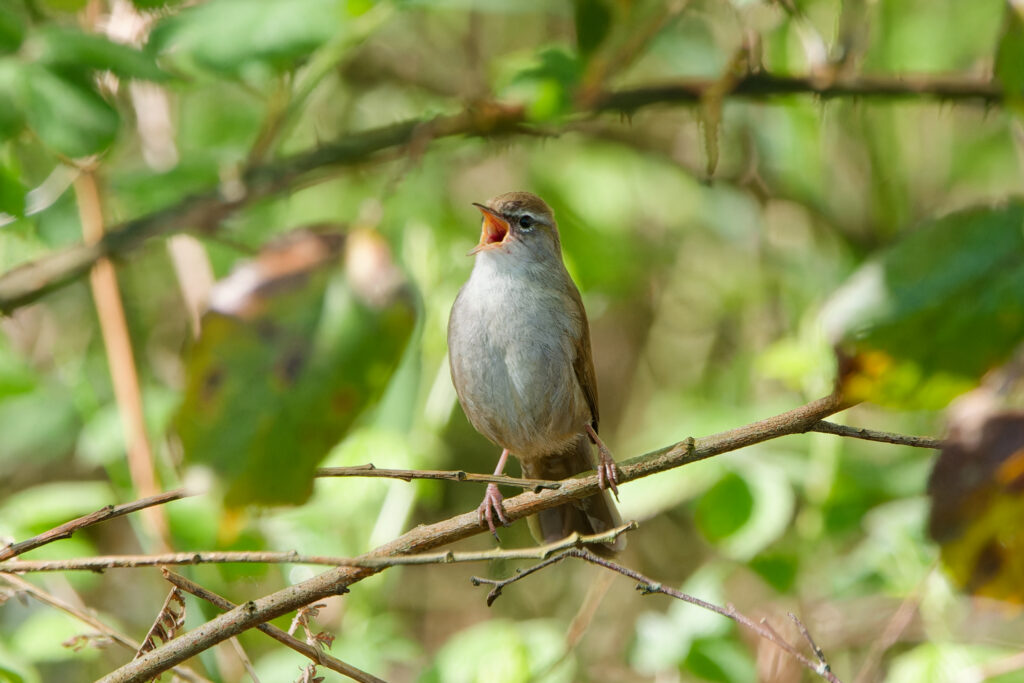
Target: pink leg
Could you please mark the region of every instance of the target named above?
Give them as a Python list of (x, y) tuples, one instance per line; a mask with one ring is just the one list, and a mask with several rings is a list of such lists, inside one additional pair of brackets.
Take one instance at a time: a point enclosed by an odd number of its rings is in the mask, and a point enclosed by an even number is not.
[[(503, 497), (495, 483), (488, 483), (484, 498), (478, 508), (478, 513), (481, 526), (487, 526), (496, 539), (500, 541), (496, 530), (495, 515), (502, 525), (507, 527), (510, 523), (503, 508)], [(509, 453), (508, 449), (503, 449), (494, 473), (497, 476), (503, 475)]]
[(585, 425), (585, 429), (593, 443), (597, 445), (599, 453), (600, 459), (597, 469), (599, 477), (599, 484), (602, 489), (611, 489), (618, 501), (618, 491), (617, 487), (619, 476), (619, 470), (610, 451), (597, 434), (590, 423)]

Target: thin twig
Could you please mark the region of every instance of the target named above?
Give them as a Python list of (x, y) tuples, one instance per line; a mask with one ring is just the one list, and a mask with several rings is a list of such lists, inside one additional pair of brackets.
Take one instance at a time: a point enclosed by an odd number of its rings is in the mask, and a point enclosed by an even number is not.
[(851, 427), (822, 420), (810, 427), (807, 431), (817, 432), (878, 442), (930, 449), (941, 449), (944, 443), (942, 439), (931, 437), (906, 435), (863, 428)]
[(237, 637), (233, 637), (228, 640), (235, 654), (241, 662), (244, 668), (250, 677), (253, 683), (261, 683), (261, 682), (249, 657), (242, 646)]
[[(259, 630), (310, 659), (317, 664), (324, 666), (355, 680), (373, 683), (381, 683), (381, 680), (372, 675), (333, 657), (313, 646), (298, 640), (281, 629), (270, 624), (263, 623), (256, 626)], [(232, 602), (178, 574), (165, 569), (162, 573), (165, 579), (182, 590), (210, 603), (223, 610), (230, 610), (236, 607)]]
[(822, 673), (832, 671), (828, 663), (823, 651), (817, 644), (804, 623), (800, 620), (798, 616), (791, 612), (787, 614), (795, 624), (817, 658), (819, 663), (818, 669), (815, 672), (822, 676)]
[[(105, 683), (142, 682), (236, 634), (306, 605), (347, 591), (349, 586), (379, 572), (380, 568), (356, 567), (335, 567), (304, 581), (252, 601), (223, 614), (139, 659), (127, 663), (101, 680)], [(621, 484), (789, 434), (803, 433), (812, 424), (850, 406), (840, 395), (832, 394), (782, 414), (698, 440), (689, 438), (659, 450), (619, 463)], [(474, 510), (434, 524), (416, 527), (398, 538), (361, 556), (365, 559), (422, 553), (483, 532), (477, 512)], [(506, 516), (513, 521), (600, 492), (597, 474), (581, 478), (565, 480), (558, 490), (546, 490), (539, 493), (525, 492), (504, 501)]]
[(567, 548), (593, 544), (611, 543), (622, 534), (637, 527), (634, 521), (604, 532), (585, 536), (574, 533), (565, 539), (547, 545), (513, 549), (496, 548), (482, 551), (452, 551), (383, 557), (341, 557), (301, 555), (293, 551), (213, 551), (142, 555), (98, 556), (57, 560), (11, 561), (0, 564), (0, 571), (15, 574), (62, 571), (89, 571), (100, 572), (110, 569), (233, 563), (298, 564), (358, 567), (379, 569), (392, 566), (481, 562), (497, 560), (542, 559)]
[(489, 585), (493, 586), (487, 597), (487, 604), (491, 605), (501, 594), (503, 588), (536, 572), (570, 557), (577, 558), (613, 571), (637, 581), (636, 588), (644, 594), (660, 593), (716, 613), (732, 620), (779, 647), (795, 658), (804, 666), (831, 683), (839, 683), (839, 679), (831, 671), (824, 658), (801, 622), (797, 622), (814, 650), (820, 662), (814, 663), (766, 623), (759, 624), (736, 610), (733, 606), (723, 607), (663, 585), (634, 570), (599, 556), (584, 548), (573, 548), (565, 551), (525, 570), (518, 571), (507, 579), (497, 580), (478, 577), (470, 578), (474, 585)]
[(416, 479), (426, 479), (491, 483), (521, 488), (538, 492), (543, 489), (558, 489), (562, 484), (557, 481), (518, 478), (505, 476), (469, 473), (461, 470), (411, 470), (378, 468), (371, 464), (347, 467), (324, 467), (317, 470), (315, 476), (323, 478), (332, 477), (371, 477), (394, 478), (409, 481)]
[(931, 570), (927, 572), (917, 584), (909, 595), (905, 597), (899, 606), (889, 619), (878, 637), (872, 639), (871, 646), (853, 683), (866, 683), (874, 679), (875, 671), (885, 654), (900, 638), (904, 632), (912, 622), (915, 615), (918, 611), (925, 589), (937, 565), (937, 560)]
[(149, 507), (163, 504), (194, 495), (181, 489), (142, 498), (129, 503), (107, 506), (96, 511), (65, 523), (27, 540), (9, 545), (0, 550), (0, 561), (7, 560), (54, 541), (71, 537), (75, 532), (103, 521), (141, 510)]
[[(325, 168), (366, 162), (380, 158), (380, 152), (404, 147), (417, 138), (422, 127), (429, 126), (432, 140), (461, 135), (492, 136), (514, 133), (532, 134), (523, 108), (496, 102), (477, 103), (458, 114), (427, 119), (415, 119), (344, 136), (337, 141), (287, 158), (243, 171), (237, 193), (222, 193), (218, 187), (185, 199), (172, 206), (108, 229), (102, 241), (95, 245), (79, 245), (57, 251), (0, 275), (0, 313), (8, 313), (82, 276), (100, 257), (120, 255), (138, 247), (151, 238), (189, 230), (209, 230), (244, 206), (273, 195), (326, 180)], [(755, 72), (737, 80), (728, 97), (765, 100), (781, 95), (808, 94), (823, 98), (850, 97), (891, 99), (895, 98), (928, 97), (957, 102), (976, 102), (983, 105), (1001, 104), (1005, 96), (1000, 88), (990, 80), (924, 76), (868, 77), (823, 83), (819, 77), (781, 77)], [(599, 93), (585, 109), (548, 130), (554, 133), (575, 125), (580, 119), (607, 112), (631, 113), (651, 105), (692, 105), (700, 102), (706, 92), (716, 86), (716, 80), (697, 79)]]
[[(0, 572), (0, 577), (15, 589), (30, 595), (38, 601), (64, 612), (106, 636), (112, 641), (126, 648), (134, 653), (140, 649), (141, 644), (114, 628), (104, 623), (92, 615), (65, 601), (49, 593), (20, 577)], [(188, 681), (199, 683), (212, 683), (211, 681), (182, 666), (176, 666), (172, 669), (176, 675)]]

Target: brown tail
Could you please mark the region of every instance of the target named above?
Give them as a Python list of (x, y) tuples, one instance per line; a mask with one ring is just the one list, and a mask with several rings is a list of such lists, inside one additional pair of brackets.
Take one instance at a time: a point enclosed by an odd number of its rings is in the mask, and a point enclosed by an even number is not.
[[(621, 518), (607, 490), (590, 497), (540, 512), (527, 520), (533, 537), (540, 543), (550, 543), (561, 540), (575, 531), (583, 535), (600, 533), (621, 525)], [(591, 445), (586, 435), (580, 434), (574, 449), (566, 452), (522, 461), (523, 477), (528, 478), (558, 480), (567, 478), (579, 473), (593, 470)], [(591, 550), (607, 556), (623, 550), (626, 544), (624, 536), (619, 536), (614, 543), (591, 545)]]

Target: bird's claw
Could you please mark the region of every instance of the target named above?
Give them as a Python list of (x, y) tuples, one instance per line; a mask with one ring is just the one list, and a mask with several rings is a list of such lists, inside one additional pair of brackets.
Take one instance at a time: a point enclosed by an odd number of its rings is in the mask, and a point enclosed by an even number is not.
[(503, 497), (496, 484), (490, 482), (487, 486), (484, 498), (477, 510), (481, 526), (486, 526), (494, 536), (496, 540), (500, 541), (496, 529), (495, 516), (502, 526), (508, 526), (510, 522), (504, 510), (503, 503)]
[(620, 471), (611, 454), (606, 447), (601, 446), (599, 450), (600, 461), (597, 470), (599, 481), (599, 487), (604, 490), (610, 489), (618, 502), (618, 484)]

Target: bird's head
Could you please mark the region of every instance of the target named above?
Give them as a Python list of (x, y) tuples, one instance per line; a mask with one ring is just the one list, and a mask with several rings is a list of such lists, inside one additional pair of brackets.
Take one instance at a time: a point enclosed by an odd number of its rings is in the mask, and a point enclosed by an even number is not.
[(539, 196), (525, 192), (510, 192), (494, 197), (484, 204), (474, 203), (483, 215), (480, 243), (469, 253), (473, 255), (491, 250), (510, 253), (522, 252), (539, 255), (551, 252), (560, 257), (560, 245), (557, 227), (552, 210)]

